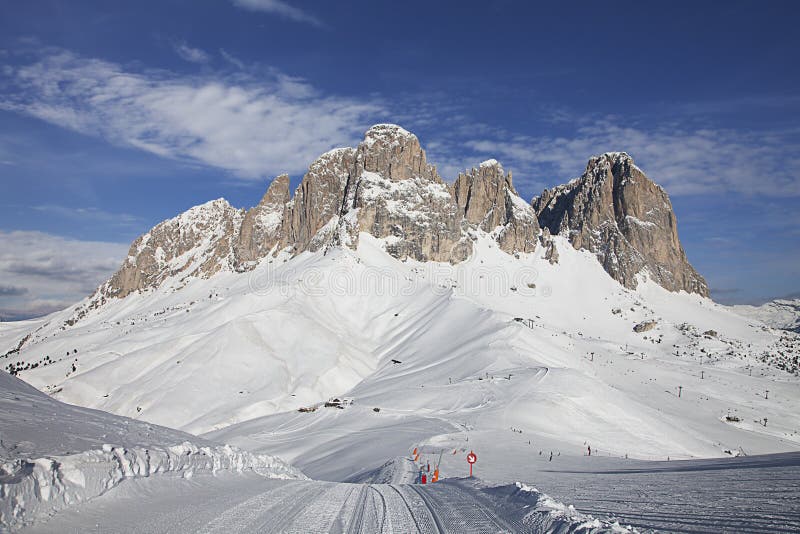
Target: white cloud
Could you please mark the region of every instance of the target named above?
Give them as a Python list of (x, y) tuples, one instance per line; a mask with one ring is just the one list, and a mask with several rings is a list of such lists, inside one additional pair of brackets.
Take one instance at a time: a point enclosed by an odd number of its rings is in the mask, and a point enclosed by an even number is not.
[(282, 0), (232, 0), (233, 4), (240, 8), (252, 11), (258, 11), (268, 13), (273, 13), (295, 21), (311, 24), (320, 27), (324, 26), (323, 22), (312, 14), (293, 6)]
[(243, 71), (246, 67), (245, 63), (224, 49), (220, 49), (219, 51), (222, 58), (229, 63), (234, 66)]
[(49, 313), (73, 304), (86, 296), (115, 272), (127, 254), (129, 245), (113, 243), (75, 240), (35, 231), (0, 231), (0, 319), (10, 319), (28, 317)]
[(227, 73), (216, 78), (205, 76), (184, 77), (165, 71), (132, 72), (115, 63), (78, 56), (67, 51), (50, 49), (36, 62), (11, 70), (12, 89), (0, 97), (0, 109), (14, 110), (88, 135), (99, 136), (119, 145), (135, 147), (164, 157), (192, 160), (227, 170), (242, 178), (260, 178), (286, 172), (301, 172), (320, 154), (343, 143), (357, 141), (368, 126), (386, 115), (380, 103), (333, 96), (324, 96), (304, 80), (287, 76), (277, 71)]
[(175, 51), (180, 57), (186, 61), (194, 63), (205, 63), (209, 61), (210, 57), (207, 53), (200, 49), (191, 47), (186, 42), (178, 42), (173, 44), (173, 47)]
[[(796, 155), (800, 145), (788, 135), (780, 133), (744, 133), (740, 131), (721, 129), (695, 129), (674, 125), (649, 128), (616, 124), (613, 119), (604, 119), (579, 127), (574, 135), (559, 137), (546, 136), (536, 137), (521, 136), (505, 138), (473, 139), (464, 145), (480, 154), (494, 156), (525, 172), (515, 173), (515, 181), (523, 180), (529, 184), (560, 183), (582, 172), (590, 155), (611, 151), (625, 151), (633, 156), (637, 164), (654, 180), (674, 195), (731, 192), (749, 195), (800, 196), (800, 169)], [(543, 176), (546, 171), (555, 175)]]
[(142, 221), (141, 218), (131, 214), (112, 212), (93, 207), (73, 207), (54, 205), (35, 205), (31, 209), (50, 215), (54, 215), (74, 220), (95, 223), (100, 223), (113, 226), (132, 226)]

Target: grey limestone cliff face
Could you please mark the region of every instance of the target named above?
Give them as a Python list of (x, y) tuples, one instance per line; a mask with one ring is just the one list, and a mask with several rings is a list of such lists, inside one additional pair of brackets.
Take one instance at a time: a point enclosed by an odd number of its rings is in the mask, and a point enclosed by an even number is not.
[(534, 210), (514, 191), (511, 179), (496, 161), (462, 175), (453, 187), (448, 186), (429, 163), (417, 137), (397, 125), (383, 124), (371, 127), (366, 133), (364, 141), (354, 149), (341, 149), (324, 154), (309, 169), (288, 208), (291, 213), (292, 232), (285, 241), (297, 251), (318, 249), (327, 245), (357, 246), (360, 231), (386, 240), (386, 251), (398, 259), (411, 258), (420, 261), (461, 262), (472, 253), (472, 243), (467, 231), (478, 227), (488, 232), (495, 231), (499, 245), (508, 252), (529, 252), (535, 249), (539, 230)]
[(359, 232), (366, 232), (380, 238), (387, 238), (387, 252), (400, 259), (411, 258), (422, 261), (460, 261), (469, 256), (471, 244), (463, 235), (462, 222), (453, 198), (434, 167), (429, 164), (416, 136), (395, 125), (382, 124), (371, 127), (366, 133), (364, 141), (355, 148), (338, 149), (324, 154), (313, 163), (295, 193), (295, 197), (287, 206), (287, 220), (291, 220), (290, 231), (284, 238), (284, 244), (295, 251), (316, 250), (329, 245), (357, 246)]
[(505, 174), (503, 167), (495, 160), (487, 160), (479, 166), (459, 175), (453, 186), (453, 193), (460, 211), (467, 222), (487, 232), (497, 231), (496, 238), (501, 249), (509, 253), (522, 252), (531, 252), (536, 249), (539, 227), (535, 211), (520, 198), (513, 186), (511, 173)]
[(351, 148), (334, 149), (321, 156), (312, 163), (295, 192), (294, 198), (285, 205), (284, 218), (287, 222), (287, 227), (282, 239), (282, 248), (291, 248), (295, 254), (308, 250), (316, 251), (329, 241), (339, 217), (342, 212), (344, 195), (354, 169), (355, 150)]
[(124, 297), (135, 291), (158, 287), (169, 277), (181, 274), (190, 274), (205, 278), (212, 276), (224, 269), (229, 269), (234, 262), (234, 252), (244, 214), (222, 199), (218, 199), (193, 208), (172, 219), (160, 223), (147, 233), (135, 240), (131, 246), (127, 257), (121, 267), (101, 289), (104, 297)]
[(632, 158), (624, 153), (607, 153), (590, 159), (583, 175), (567, 184), (545, 191), (532, 202), (541, 226), (552, 233), (567, 236), (575, 248), (592, 251), (608, 273), (626, 287), (636, 288), (636, 275), (646, 270), (654, 281), (671, 291), (683, 290), (705, 296), (709, 294), (707, 283), (689, 263), (678, 237), (677, 224), (669, 197), (663, 189), (648, 178), (634, 163)]
[(582, 178), (542, 193), (531, 205), (522, 200), (514, 189), (512, 178), (495, 159), (460, 174), (453, 184), (446, 184), (429, 162), (416, 136), (396, 125), (382, 124), (371, 127), (358, 147), (334, 149), (315, 159), (291, 197), (289, 176), (276, 177), (259, 203), (249, 211), (237, 210), (221, 199), (198, 206), (157, 226), (134, 242), (120, 270), (100, 288), (97, 305), (111, 297), (123, 297), (136, 291), (159, 287), (167, 278), (209, 277), (223, 270), (243, 272), (255, 268), (265, 257), (282, 251), (294, 255), (339, 246), (356, 247), (362, 231), (384, 240), (386, 251), (396, 258), (457, 263), (471, 256), (475, 231), (487, 232), (508, 254), (529, 253), (543, 246), (546, 259), (557, 264), (559, 255), (549, 233), (567, 235), (575, 248), (593, 251), (609, 274), (628, 287), (635, 287), (637, 274), (643, 270), (669, 290), (685, 290), (708, 295), (706, 283), (689, 264), (678, 239), (675, 218), (667, 194), (643, 174), (625, 153), (611, 153), (591, 159)]
[(395, 125), (378, 125), (368, 131), (356, 154), (356, 165), (345, 202), (345, 222), (351, 213), (350, 219), (355, 219), (356, 224), (345, 228), (354, 242), (355, 230), (366, 232), (376, 237), (387, 238), (387, 252), (400, 259), (410, 258), (421, 261), (435, 261), (456, 262), (466, 259), (471, 252), (471, 243), (464, 234), (465, 228), (457, 206), (446, 184), (438, 174), (434, 166), (427, 163), (426, 155), (416, 136)]
[(247, 271), (253, 263), (265, 257), (281, 240), (284, 233), (284, 212), (286, 204), (290, 199), (290, 187), (289, 176), (284, 174), (274, 179), (259, 204), (246, 212), (243, 218), (238, 238), (234, 246), (234, 263), (237, 271)]

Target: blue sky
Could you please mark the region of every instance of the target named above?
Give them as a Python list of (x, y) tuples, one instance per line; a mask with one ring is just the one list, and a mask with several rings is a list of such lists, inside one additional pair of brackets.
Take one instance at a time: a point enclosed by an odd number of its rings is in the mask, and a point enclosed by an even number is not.
[(0, 3), (0, 317), (23, 317), (51, 311), (77, 300), (115, 269), (134, 238), (162, 220), (209, 199), (224, 197), (240, 208), (256, 204), (271, 177), (288, 171), (296, 185), (310, 161), (329, 148), (356, 144), (368, 125), (394, 121), (416, 133), (446, 180), (491, 156), (502, 161), (525, 199), (581, 174), (591, 154), (623, 149), (671, 195), (688, 258), (708, 280), (715, 299), (724, 302), (755, 302), (800, 291), (800, 73), (796, 66), (800, 40), (795, 26), (800, 10), (798, 2), (423, 2), (294, 2), (274, 0), (95, 2), (32, 1)]

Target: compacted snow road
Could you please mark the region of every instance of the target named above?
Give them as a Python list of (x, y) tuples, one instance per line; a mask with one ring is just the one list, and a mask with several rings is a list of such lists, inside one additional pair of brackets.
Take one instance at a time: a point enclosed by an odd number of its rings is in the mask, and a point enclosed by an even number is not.
[[(133, 532), (162, 533), (189, 532), (197, 533), (264, 532), (306, 533), (313, 532), (354, 533), (400, 532), (407, 533), (457, 532), (462, 533), (540, 532), (550, 526), (568, 533), (583, 522), (544, 512), (534, 513), (536, 498), (511, 486), (485, 489), (465, 480), (448, 481), (434, 485), (354, 484), (311, 481), (283, 481), (246, 475), (242, 476), (200, 476), (187, 480), (174, 477), (130, 481), (114, 491), (91, 502), (66, 510), (47, 521), (28, 528), (25, 532)], [(593, 532), (591, 527), (580, 532)]]

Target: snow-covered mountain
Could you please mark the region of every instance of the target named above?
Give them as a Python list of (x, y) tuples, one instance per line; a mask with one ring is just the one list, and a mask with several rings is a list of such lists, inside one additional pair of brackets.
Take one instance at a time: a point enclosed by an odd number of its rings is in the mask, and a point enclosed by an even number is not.
[(797, 332), (800, 333), (800, 298), (788, 298), (784, 299), (777, 299), (770, 301), (758, 306), (748, 305), (737, 305), (733, 306), (734, 311), (744, 316), (760, 321), (773, 328)]
[(708, 299), (706, 284), (685, 259), (668, 196), (621, 152), (592, 158), (584, 176), (526, 203), (515, 191), (511, 177), (496, 160), (486, 161), (448, 185), (428, 162), (416, 136), (393, 124), (371, 127), (361, 145), (327, 152), (313, 163), (292, 197), (287, 176), (276, 178), (257, 207), (239, 211), (220, 198), (160, 224), (134, 242), (119, 272), (76, 307), (22, 325), (0, 324), (0, 350), (4, 367), (57, 399), (220, 439), (247, 448), (284, 456), (312, 475), (339, 481), (378, 467), (415, 444), (458, 449), (466, 438), (491, 456), (509, 445), (497, 435), (518, 437), (569, 454), (581, 454), (587, 446), (610, 455), (662, 459), (800, 449), (796, 336), (773, 331)]
[[(122, 267), (87, 304), (88, 309), (100, 305), (108, 299), (159, 287), (170, 277), (181, 282), (192, 277), (208, 278), (222, 271), (251, 272), (259, 262), (282, 251), (294, 255), (338, 245), (356, 248), (361, 231), (387, 240), (386, 251), (395, 258), (458, 263), (471, 256), (474, 234), (478, 229), (491, 234), (506, 253), (533, 252), (539, 240), (549, 247), (548, 233), (568, 235), (574, 247), (594, 251), (608, 273), (627, 287), (635, 287), (636, 275), (646, 270), (652, 279), (669, 289), (708, 294), (706, 283), (689, 264), (678, 239), (676, 220), (665, 191), (648, 179), (626, 153), (610, 153), (591, 159), (582, 177), (534, 198), (533, 207), (520, 198), (513, 186), (511, 177), (496, 160), (489, 160), (460, 175), (453, 185), (445, 183), (429, 163), (417, 137), (397, 125), (381, 124), (369, 129), (359, 147), (331, 150), (313, 162), (294, 195), (290, 196), (288, 175), (277, 176), (258, 205), (247, 211), (234, 209), (223, 199), (207, 202), (157, 226), (134, 242)], [(78, 320), (87, 309), (80, 309), (72, 321)], [(548, 231), (540, 233), (539, 219)]]
[(706, 282), (689, 263), (678, 237), (676, 219), (667, 193), (644, 174), (627, 153), (608, 153), (590, 159), (584, 174), (578, 179), (544, 192), (533, 200), (541, 225), (552, 233), (566, 235), (575, 248), (588, 250), (595, 253), (607, 272), (626, 287), (635, 288), (637, 276), (644, 271), (656, 282), (673, 292), (683, 290), (705, 296), (709, 294)]

